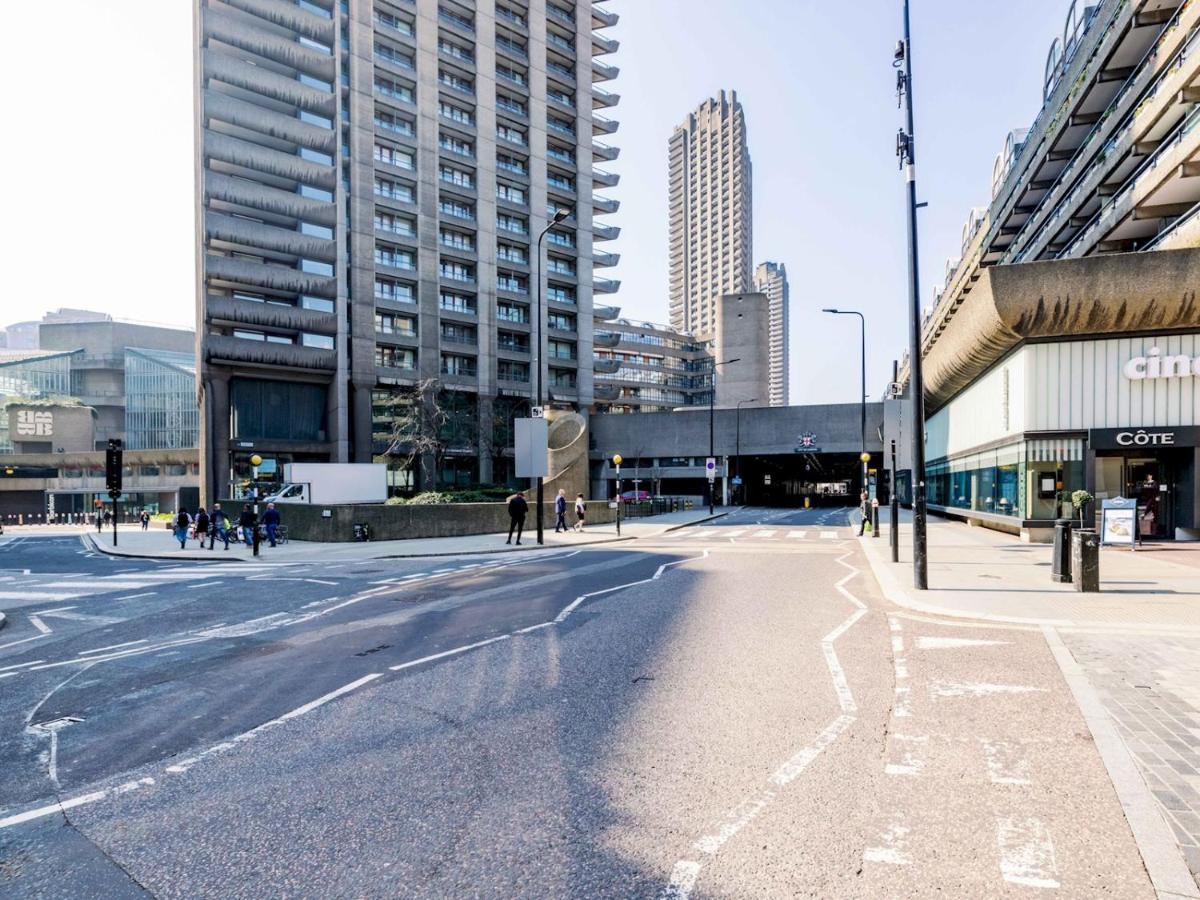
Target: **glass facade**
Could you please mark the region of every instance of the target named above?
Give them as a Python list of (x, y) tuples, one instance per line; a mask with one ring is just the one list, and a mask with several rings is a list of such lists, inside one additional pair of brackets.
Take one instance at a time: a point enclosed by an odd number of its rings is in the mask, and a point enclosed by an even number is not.
[(1064, 514), (1063, 495), (1084, 488), (1085, 480), (1082, 438), (1055, 440), (1033, 439), (952, 459), (935, 460), (926, 465), (927, 495), (929, 505), (957, 509), (971, 510), (1022, 519), (1049, 520)]
[(126, 401), (125, 412), (125, 445), (127, 449), (195, 448), (199, 443), (199, 421), (194, 356), (190, 354), (128, 348), (124, 360)]
[(42, 399), (55, 396), (71, 396), (70, 353), (45, 354), (35, 351), (6, 353), (0, 350), (0, 453), (12, 454), (14, 450), (8, 430), (8, 417), (5, 409), (6, 401), (13, 399)]

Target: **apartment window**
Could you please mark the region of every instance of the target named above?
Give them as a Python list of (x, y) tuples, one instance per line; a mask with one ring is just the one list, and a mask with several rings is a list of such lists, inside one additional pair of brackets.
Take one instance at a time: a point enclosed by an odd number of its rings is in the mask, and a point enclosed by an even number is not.
[(502, 152), (497, 152), (496, 157), (496, 164), (498, 169), (522, 175), (528, 175), (528, 162), (523, 158)]
[(518, 39), (507, 36), (503, 34), (497, 33), (496, 38), (496, 46), (522, 57), (527, 57), (527, 48), (525, 42)]
[(376, 244), (374, 258), (376, 264), (401, 269), (416, 269), (415, 255), (411, 252), (385, 244)]
[(520, 188), (502, 183), (498, 183), (496, 187), (496, 198), (523, 205), (526, 203), (526, 195), (524, 190)]
[(309, 333), (302, 333), (301, 338), (301, 342), (302, 346), (318, 349), (323, 349), (330, 350), (334, 349), (335, 342), (332, 336)]
[(497, 289), (513, 293), (528, 294), (529, 284), (528, 278), (515, 274), (501, 272), (497, 274)]
[(547, 115), (547, 126), (551, 129), (561, 133), (573, 136), (575, 135), (575, 122), (555, 115)]
[(333, 83), (314, 77), (305, 73), (300, 73), (297, 77), (298, 81), (306, 86), (314, 88), (326, 93), (333, 93)]
[(519, 304), (515, 304), (509, 301), (499, 300), (496, 305), (496, 315), (498, 320), (522, 324), (529, 324), (529, 312), (527, 307)]
[(498, 77), (505, 79), (513, 83), (523, 86), (527, 86), (528, 82), (527, 71), (519, 67), (500, 62), (496, 63), (496, 73)]
[(333, 201), (333, 195), (331, 191), (301, 183), (298, 189), (298, 194), (306, 198), (329, 202)]
[(374, 78), (374, 88), (379, 94), (404, 102), (411, 103), (415, 101), (413, 89), (409, 86), (377, 73)]
[(475, 216), (474, 206), (473, 205), (443, 198), (439, 202), (439, 210), (444, 214), (456, 217), (470, 220), (474, 220)]
[(474, 251), (475, 247), (475, 240), (473, 234), (442, 228), (439, 233), (439, 240), (442, 245), (456, 249), (466, 251)]
[(497, 228), (520, 234), (528, 234), (529, 230), (528, 220), (523, 217), (515, 216), (504, 213), (497, 213)]
[(439, 178), (444, 182), (467, 188), (474, 188), (474, 176), (472, 172), (466, 170), (462, 170), (446, 164), (441, 164), (439, 170)]
[(500, 380), (523, 383), (528, 383), (530, 379), (530, 368), (527, 363), (508, 360), (499, 360), (497, 364), (497, 373)]
[(502, 5), (497, 4), (495, 9), (497, 17), (522, 27), (527, 27), (527, 21), (524, 15), (520, 12)]
[(298, 154), (301, 159), (323, 165), (333, 165), (333, 157), (329, 154), (306, 147), (300, 147)]
[(530, 350), (530, 339), (529, 335), (500, 330), (497, 334), (497, 342), (498, 348), (507, 351), (528, 353)]
[(301, 221), (298, 229), (302, 234), (326, 239), (332, 239), (334, 235), (332, 228), (325, 226), (313, 223)]
[(573, 94), (554, 88), (548, 88), (547, 92), (548, 98), (565, 105), (575, 107), (575, 102)]
[(574, 165), (575, 161), (574, 153), (570, 150), (566, 149), (554, 144), (548, 143), (546, 152), (549, 157)]
[(333, 268), (332, 264), (324, 262), (302, 258), (299, 262), (298, 268), (303, 272), (323, 276), (333, 276)]
[(474, 84), (472, 79), (444, 69), (439, 69), (438, 77), (440, 83), (458, 91), (469, 94), (474, 94)]
[(475, 346), (477, 342), (477, 332), (475, 326), (451, 322), (441, 322), (440, 327), (441, 337), (444, 342)]
[(526, 116), (528, 112), (526, 104), (520, 100), (498, 93), (496, 97), (496, 103), (497, 107), (522, 116)]
[(411, 317), (394, 315), (394, 314), (376, 312), (375, 317), (375, 331), (380, 334), (389, 335), (397, 335), (407, 337), (416, 337), (416, 320)]
[(549, 358), (569, 360), (576, 360), (576, 346), (574, 342), (556, 340), (550, 339), (547, 344), (547, 353)]
[(334, 301), (330, 299), (308, 295), (301, 295), (300, 300), (300, 305), (304, 309), (330, 313), (334, 312)]
[(547, 300), (555, 302), (574, 305), (576, 302), (576, 298), (574, 290), (570, 288), (556, 285), (550, 285), (547, 290)]
[(474, 377), (477, 373), (476, 358), (447, 353), (442, 353), (441, 358), (441, 372), (446, 375)]
[(378, 367), (413, 370), (416, 365), (416, 353), (413, 349), (388, 346), (375, 346), (375, 362)]
[(474, 62), (474, 54), (470, 48), (456, 43), (444, 37), (439, 37), (438, 44), (439, 51), (451, 57), (467, 62)]
[(413, 285), (403, 282), (377, 275), (375, 279), (374, 295), (376, 299), (404, 303), (415, 303), (415, 291)]
[[(548, 44), (573, 52), (575, 48), (573, 41), (549, 29), (546, 36)], [(552, 10), (556, 8), (551, 6), (547, 9)]]
[(375, 57), (404, 68), (411, 69), (415, 68), (413, 56), (403, 50), (381, 42), (376, 42), (374, 46)]
[(241, 329), (235, 329), (232, 333), (233, 337), (244, 340), (265, 341), (265, 334), (260, 331)]
[(327, 129), (333, 129), (333, 121), (326, 117), (302, 109), (298, 111), (297, 117), (305, 123)]
[(551, 230), (547, 235), (547, 241), (551, 244), (567, 248), (574, 248), (576, 244), (574, 236), (570, 233)]
[(413, 153), (397, 148), (376, 143), (374, 147), (374, 157), (375, 161), (403, 169), (410, 170), (415, 170), (415, 158)]
[(415, 127), (413, 122), (406, 117), (377, 109), (374, 114), (374, 123), (377, 128), (381, 128), (394, 133), (409, 136), (415, 135)]
[(557, 74), (565, 78), (573, 80), (575, 76), (574, 68), (556, 61), (548, 59), (546, 65), (547, 71)]
[(442, 117), (461, 124), (468, 125), (474, 125), (474, 115), (472, 111), (444, 101), (439, 101), (439, 110)]
[(458, 262), (449, 260), (441, 260), (439, 264), (439, 273), (442, 278), (452, 280), (470, 282), (475, 280), (475, 271), (473, 266)]
[[(374, 191), (375, 195), (398, 201), (410, 203), (415, 202), (415, 194), (413, 188), (407, 185), (376, 175), (374, 179)], [(376, 228), (380, 227), (377, 221)]]
[(501, 242), (497, 245), (497, 258), (504, 261), (520, 264), (528, 264), (529, 258), (527, 250), (522, 247)]
[(552, 387), (569, 388), (574, 389), (576, 386), (576, 375), (574, 371), (550, 368), (548, 371), (550, 384)]
[(416, 234), (416, 224), (414, 219), (385, 212), (377, 211), (374, 215), (374, 229), (414, 238)]
[(575, 317), (567, 314), (556, 312), (549, 312), (547, 316), (547, 327), (554, 329), (564, 331), (572, 332), (576, 331), (576, 322)]
[(444, 290), (439, 293), (439, 305), (442, 310), (473, 315), (477, 314), (477, 305), (475, 296)]
[(376, 10), (374, 15), (375, 23), (391, 29), (409, 37), (413, 37), (415, 33), (414, 27), (412, 23), (393, 14), (384, 11)]
[(547, 271), (553, 273), (571, 276), (575, 276), (575, 265), (569, 260), (551, 256), (547, 259)]
[(497, 137), (523, 146), (527, 144), (526, 134), (524, 130), (502, 124), (498, 124), (496, 131)]
[(458, 12), (445, 6), (439, 5), (438, 10), (438, 14), (441, 19), (465, 30), (474, 31), (474, 25), (473, 18), (467, 15)]
[(557, 187), (569, 191), (574, 192), (576, 188), (576, 183), (574, 179), (555, 172), (550, 172), (547, 176), (547, 183), (551, 186)]
[(330, 9), (322, 6), (310, 0), (296, 0), (296, 5), (307, 11), (324, 18), (328, 19), (332, 18), (332, 13)]
[(450, 135), (444, 134), (439, 135), (439, 146), (443, 149), (453, 153), (469, 157), (474, 157), (474, 146), (472, 142)]

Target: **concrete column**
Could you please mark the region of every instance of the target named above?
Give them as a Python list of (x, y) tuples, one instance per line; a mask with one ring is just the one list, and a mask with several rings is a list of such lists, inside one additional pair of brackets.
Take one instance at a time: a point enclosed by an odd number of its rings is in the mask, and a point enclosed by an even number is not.
[(373, 430), (371, 396), (371, 386), (352, 382), (351, 389), (351, 396), (353, 407), (352, 423), (353, 447), (352, 462), (369, 463), (372, 459)]
[[(229, 452), (230, 448), (230, 419), (231, 415), (230, 398), (230, 377), (226, 374), (215, 374), (210, 375), (209, 386), (205, 402), (212, 415), (207, 423), (211, 431), (210, 444), (201, 452), (201, 501), (210, 504), (228, 492), (230, 477)], [(202, 407), (202, 429), (206, 421), (205, 411)], [(211, 477), (205, 484), (205, 472)]]

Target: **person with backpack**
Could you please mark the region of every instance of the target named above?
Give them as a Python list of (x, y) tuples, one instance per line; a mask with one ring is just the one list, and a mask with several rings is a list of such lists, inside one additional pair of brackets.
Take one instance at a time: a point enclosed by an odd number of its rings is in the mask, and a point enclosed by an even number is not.
[(254, 541), (254, 535), (258, 522), (258, 518), (253, 509), (250, 503), (246, 503), (239, 519), (239, 526), (242, 532), (244, 542), (248, 548), (252, 548)]
[(230, 520), (221, 508), (220, 503), (215, 503), (211, 512), (208, 532), (209, 536), (209, 549), (214, 550), (215, 540), (219, 538), (223, 540), (225, 550), (229, 550), (229, 538)]
[(522, 491), (509, 496), (507, 506), (510, 519), (510, 527), (506, 543), (511, 545), (514, 529), (516, 532), (516, 545), (520, 545), (524, 522), (528, 509), (528, 504)]
[(195, 518), (194, 529), (194, 535), (203, 548), (204, 541), (210, 528), (210, 517), (204, 507), (200, 507)]
[(177, 513), (175, 521), (174, 536), (180, 543), (182, 549), (186, 549), (186, 545), (191, 518), (185, 508), (181, 508)]
[(555, 533), (564, 532), (569, 530), (565, 519), (567, 507), (567, 500), (564, 488), (559, 490), (555, 499), (555, 510), (556, 516)]

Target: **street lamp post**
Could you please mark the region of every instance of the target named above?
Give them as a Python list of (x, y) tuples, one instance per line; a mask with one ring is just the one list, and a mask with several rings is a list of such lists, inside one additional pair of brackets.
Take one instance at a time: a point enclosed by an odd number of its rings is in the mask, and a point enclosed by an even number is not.
[[(551, 220), (540, 232), (537, 239), (533, 272), (536, 294), (536, 337), (534, 358), (536, 367), (536, 392), (535, 405), (543, 408), (543, 417), (545, 402), (542, 357), (542, 328), (544, 316), (541, 271), (542, 243), (545, 236), (551, 228), (568, 218), (569, 210), (559, 209), (554, 214)], [(536, 481), (536, 540), (539, 545), (544, 544), (544, 476), (538, 475)]]
[(866, 353), (865, 330), (865, 317), (858, 311), (827, 308), (822, 312), (838, 315), (853, 315), (859, 317), (861, 329), (861, 382), (860, 405), (861, 449), (860, 458), (862, 469), (861, 474), (863, 491), (868, 490), (868, 473), (869, 457), (865, 446), (866, 424)]
[(735, 458), (735, 473), (739, 481), (738, 487), (742, 489), (738, 492), (744, 502), (744, 483), (742, 482), (740, 468), (740, 409), (743, 404), (757, 402), (759, 398), (750, 398), (752, 399), (738, 401), (736, 405), (736, 435)]
[(909, 324), (909, 389), (911, 397), (911, 472), (914, 587), (919, 590), (928, 589), (926, 529), (926, 501), (924, 435), (924, 392), (921, 350), (922, 325), (919, 284), (918, 226), (915, 157), (915, 135), (912, 90), (912, 56), (909, 0), (903, 0), (903, 40), (895, 50), (893, 64), (897, 70), (897, 91), (904, 99), (906, 114), (906, 128), (899, 131), (896, 150), (907, 186), (907, 205)]
[[(709, 457), (715, 459), (715, 399), (717, 368), (731, 363), (740, 362), (740, 358), (733, 358), (713, 363), (713, 373), (710, 394), (710, 436)], [(708, 502), (710, 516), (714, 514), (715, 495), (715, 471), (714, 477), (708, 481)]]

